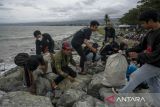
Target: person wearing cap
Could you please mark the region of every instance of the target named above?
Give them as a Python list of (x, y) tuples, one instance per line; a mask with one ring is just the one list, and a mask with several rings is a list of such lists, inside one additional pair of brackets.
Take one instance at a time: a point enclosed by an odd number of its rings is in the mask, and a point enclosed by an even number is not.
[(64, 78), (68, 78), (71, 82), (74, 82), (75, 80), (74, 78), (76, 77), (76, 73), (77, 72), (73, 71), (73, 69), (68, 66), (69, 64), (69, 63), (73, 65), (74, 66), (78, 67), (73, 59), (72, 54), (72, 47), (70, 43), (69, 45), (69, 43), (65, 41), (64, 43), (63, 41), (62, 48), (62, 49), (56, 53), (54, 59), (55, 57), (54, 61), (55, 59), (55, 67), (56, 71), (59, 76), (54, 80), (56, 84), (59, 84)]
[(90, 27), (86, 27), (81, 29), (74, 34), (72, 39), (71, 42), (72, 45), (75, 50), (79, 54), (80, 58), (80, 64), (81, 70), (81, 74), (86, 74), (86, 69), (85, 71), (84, 65), (86, 61), (86, 57), (83, 51), (82, 44), (84, 44), (90, 49), (94, 52), (98, 51), (94, 48), (92, 46), (89, 42), (90, 38), (91, 35), (93, 31), (97, 31), (99, 24), (98, 22), (94, 20), (95, 21), (91, 21), (90, 23)]

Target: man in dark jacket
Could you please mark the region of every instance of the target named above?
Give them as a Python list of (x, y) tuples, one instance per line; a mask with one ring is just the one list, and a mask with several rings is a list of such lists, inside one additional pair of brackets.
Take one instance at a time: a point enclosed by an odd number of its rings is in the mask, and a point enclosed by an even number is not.
[[(147, 29), (149, 29), (149, 31), (142, 42), (137, 46), (134, 48), (128, 50), (128, 54), (130, 57), (131, 58), (135, 58), (139, 60), (140, 62), (144, 64), (132, 74), (129, 82), (126, 86), (118, 91), (118, 92), (123, 93), (129, 93), (133, 91), (139, 84), (145, 81), (147, 81), (147, 83), (151, 92), (154, 93), (160, 93), (160, 21), (160, 17), (157, 11), (153, 10), (149, 10), (147, 11), (142, 13), (139, 18), (142, 23), (142, 26)], [(160, 97), (159, 97), (154, 94), (153, 99), (154, 97), (154, 101), (155, 107), (159, 107), (157, 106), (160, 105)], [(114, 90), (113, 88), (113, 92), (117, 92)]]
[(54, 53), (54, 41), (51, 36), (47, 33), (41, 34), (42, 33), (38, 30), (36, 30), (36, 32), (35, 30), (33, 34), (36, 39), (35, 43), (36, 45), (36, 54), (39, 55), (42, 53), (42, 45), (44, 44), (48, 44), (48, 48), (50, 53)]
[(90, 40), (90, 37), (93, 31), (97, 31), (99, 24), (97, 21), (91, 21), (90, 23), (90, 27), (87, 27), (82, 29), (75, 33), (71, 42), (72, 45), (75, 50), (76, 50), (80, 57), (80, 64), (81, 70), (81, 74), (86, 74), (86, 73), (84, 69), (84, 64), (86, 61), (86, 57), (83, 51), (82, 44), (84, 44), (90, 49), (94, 52), (98, 51), (94, 48), (93, 49), (92, 45), (87, 41)]

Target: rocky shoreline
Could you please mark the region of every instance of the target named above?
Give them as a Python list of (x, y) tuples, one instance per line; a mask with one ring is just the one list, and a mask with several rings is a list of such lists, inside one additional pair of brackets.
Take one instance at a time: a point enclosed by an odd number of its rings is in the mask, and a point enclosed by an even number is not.
[[(45, 96), (41, 96), (33, 95), (27, 91), (26, 87), (23, 84), (23, 79), (21, 73), (21, 68), (17, 67), (13, 69), (8, 73), (0, 77), (0, 107), (113, 107), (110, 103), (105, 100), (106, 97), (114, 95), (111, 90), (111, 87), (109, 87), (103, 84), (103, 80), (105, 79), (104, 74), (105, 65), (103, 65), (99, 62), (98, 61), (97, 65), (90, 66), (88, 70), (88, 74), (86, 75), (78, 75), (75, 82), (71, 83), (68, 79), (66, 79), (59, 84), (61, 91), (55, 91), (55, 98), (51, 99)], [(101, 41), (103, 39), (102, 36), (93, 36), (93, 38), (97, 40), (97, 42)], [(150, 102), (146, 103), (142, 103), (140, 107), (151, 107), (149, 104)], [(120, 107), (124, 107), (124, 105), (116, 105), (115, 103), (114, 107)], [(148, 90), (143, 90), (140, 92), (144, 93), (148, 93)], [(74, 57), (76, 58), (74, 59), (78, 59), (76, 53), (75, 53)], [(134, 107), (137, 107), (135, 106), (137, 105), (133, 104)], [(57, 45), (60, 46), (60, 45), (61, 44)]]

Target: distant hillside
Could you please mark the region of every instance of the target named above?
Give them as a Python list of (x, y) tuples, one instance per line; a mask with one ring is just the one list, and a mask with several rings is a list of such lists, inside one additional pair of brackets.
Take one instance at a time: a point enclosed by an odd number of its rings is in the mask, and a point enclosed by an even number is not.
[[(19, 25), (34, 26), (85, 26), (89, 25), (89, 24), (91, 20), (76, 20), (74, 21), (69, 21), (55, 22), (40, 22), (26, 23), (21, 23), (7, 24), (0, 24), (1, 25)], [(103, 19), (98, 19), (97, 21), (102, 25), (104, 25), (105, 24)], [(120, 19), (111, 19), (114, 24), (116, 24), (120, 22), (118, 20)]]

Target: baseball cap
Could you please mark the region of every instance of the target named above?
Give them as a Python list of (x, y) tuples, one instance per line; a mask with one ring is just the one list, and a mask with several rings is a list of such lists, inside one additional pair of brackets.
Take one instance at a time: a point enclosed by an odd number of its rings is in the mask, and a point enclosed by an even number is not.
[(73, 49), (70, 43), (66, 41), (65, 40), (62, 44), (62, 49), (68, 49), (73, 50)]

